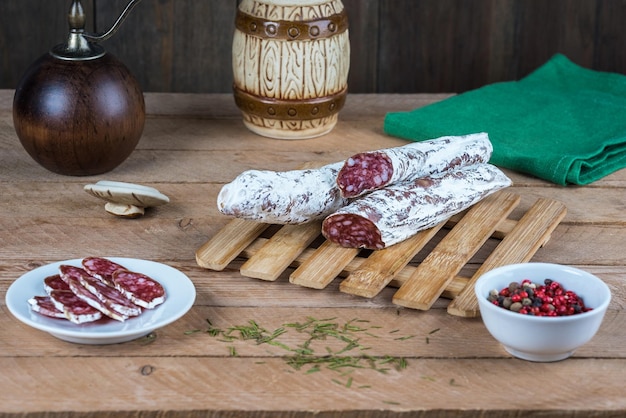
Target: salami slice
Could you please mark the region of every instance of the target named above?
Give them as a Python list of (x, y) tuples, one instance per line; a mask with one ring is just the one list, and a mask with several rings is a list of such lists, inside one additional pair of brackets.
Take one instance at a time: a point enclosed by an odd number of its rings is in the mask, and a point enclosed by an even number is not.
[(102, 313), (98, 310), (88, 304), (77, 296), (72, 292), (60, 290), (53, 290), (50, 294), (50, 298), (58, 310), (63, 312), (66, 318), (72, 322), (78, 324), (97, 321), (102, 318)]
[(56, 307), (50, 296), (34, 296), (28, 300), (31, 310), (40, 314), (48, 317), (55, 318), (66, 319), (64, 312), (56, 308)]
[(44, 279), (44, 289), (48, 295), (49, 295), (52, 290), (58, 290), (71, 291), (71, 290), (65, 281), (63, 281), (60, 275), (56, 273), (56, 275), (49, 276)]
[(344, 162), (340, 162), (313, 169), (284, 171), (254, 170), (249, 170), (242, 173), (231, 182), (223, 186), (218, 196), (217, 201), (218, 210), (226, 215), (263, 222), (279, 224), (299, 224), (323, 218), (348, 203), (347, 199), (342, 198), (336, 183), (337, 174)]
[(104, 304), (113, 311), (120, 314), (126, 318), (140, 315), (142, 311), (141, 307), (132, 302), (132, 301), (116, 288), (108, 286), (104, 281), (89, 274), (85, 270), (84, 274), (77, 275), (77, 278), (80, 284)]
[(511, 184), (510, 179), (495, 166), (488, 164), (468, 166), (399, 184), (375, 191), (358, 199), (326, 218), (322, 225), (322, 233), (330, 241), (345, 247), (376, 249), (381, 249), (402, 241), (425, 229), (429, 228), (468, 208), (490, 194)]
[(113, 274), (116, 270), (125, 269), (125, 267), (108, 259), (100, 257), (87, 257), (82, 260), (83, 268), (91, 274), (91, 275), (100, 279), (110, 286), (115, 287), (112, 278)]
[(136, 304), (147, 309), (151, 309), (165, 301), (165, 290), (161, 284), (144, 274), (125, 270), (117, 270), (113, 275), (113, 280), (117, 289)]
[(447, 136), (428, 141), (410, 143), (404, 146), (356, 154), (346, 160), (337, 177), (337, 184), (343, 197), (352, 198), (359, 196), (371, 191), (380, 189), (393, 184), (407, 181), (464, 166), (488, 162), (493, 150), (492, 145), (486, 132), (462, 136)]
[(83, 269), (76, 267), (65, 265), (60, 266), (61, 276), (68, 285), (74, 294), (87, 303), (100, 311), (110, 318), (123, 322), (131, 316), (136, 316), (141, 313), (141, 309), (133, 303), (120, 292), (117, 289), (109, 287), (98, 279), (90, 275)]

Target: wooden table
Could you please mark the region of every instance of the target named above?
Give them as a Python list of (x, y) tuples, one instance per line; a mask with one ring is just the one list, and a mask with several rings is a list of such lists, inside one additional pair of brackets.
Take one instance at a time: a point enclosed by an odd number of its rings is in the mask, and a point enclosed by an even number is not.
[[(93, 416), (330, 417), (417, 416), (421, 417), (624, 416), (626, 412), (626, 294), (625, 207), (626, 169), (586, 187), (561, 187), (507, 170), (515, 184), (510, 190), (522, 196), (518, 214), (542, 197), (559, 200), (568, 207), (567, 216), (532, 260), (576, 265), (598, 275), (611, 287), (613, 298), (599, 334), (566, 361), (543, 364), (512, 359), (488, 333), (479, 319), (454, 316), (446, 312), (447, 300), (442, 298), (428, 311), (397, 307), (392, 303), (393, 287), (370, 299), (341, 293), (335, 280), (322, 291), (289, 284), (288, 271), (273, 283), (245, 277), (239, 273), (240, 259), (220, 273), (197, 266), (194, 252), (230, 221), (215, 210), (217, 190), (241, 171), (251, 168), (290, 170), (307, 161), (333, 162), (359, 151), (405, 144), (381, 133), (385, 112), (411, 109), (447, 97), (443, 95), (351, 95), (335, 129), (323, 138), (300, 141), (273, 140), (253, 135), (243, 125), (230, 95), (146, 94), (148, 115), (143, 138), (127, 162), (108, 174), (91, 177), (67, 177), (50, 173), (36, 164), (21, 147), (13, 129), (11, 111), (12, 91), (0, 91), (0, 237), (0, 416)], [(123, 256), (164, 262), (186, 273), (197, 287), (197, 299), (189, 314), (149, 336), (122, 344), (95, 346), (68, 343), (22, 324), (9, 313), (4, 300), (8, 286), (21, 275), (42, 264), (90, 255)], [(348, 323), (359, 348), (356, 352), (390, 360), (388, 364), (337, 369), (307, 365), (298, 370), (287, 363), (289, 351), (312, 336), (285, 325), (309, 321), (342, 327)], [(144, 217), (132, 220), (116, 218), (104, 211), (102, 202), (83, 192), (83, 185), (103, 179), (132, 182), (156, 187), (172, 199), (168, 205), (149, 210)], [(250, 326), (252, 321), (270, 333), (282, 327), (288, 331), (278, 338), (283, 346), (238, 339), (231, 341), (207, 332), (210, 326), (223, 331)], [(346, 346), (331, 336), (312, 345), (314, 357)], [(480, 251), (467, 269), (475, 270), (482, 260)]]

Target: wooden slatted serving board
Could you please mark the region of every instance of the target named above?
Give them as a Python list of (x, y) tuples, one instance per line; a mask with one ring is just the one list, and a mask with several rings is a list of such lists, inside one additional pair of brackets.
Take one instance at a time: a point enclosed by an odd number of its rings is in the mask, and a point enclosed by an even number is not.
[[(449, 314), (465, 317), (479, 316), (478, 303), (473, 292), (474, 283), (484, 272), (499, 266), (530, 261), (539, 248), (547, 243), (553, 231), (566, 214), (566, 207), (559, 201), (540, 198), (517, 221), (508, 217), (519, 204), (520, 196), (506, 191), (500, 191), (481, 201), (463, 213), (454, 216), (433, 228), (421, 232), (409, 239), (382, 250), (372, 251), (344, 248), (322, 239), (320, 222), (280, 226), (239, 219), (234, 219), (196, 251), (196, 262), (203, 268), (221, 271), (239, 256), (246, 260), (239, 269), (243, 276), (274, 282), (286, 269), (292, 269), (288, 280), (293, 284), (323, 290), (333, 279), (342, 278), (339, 288), (341, 292), (368, 298), (374, 297), (387, 286), (398, 288), (393, 297), (393, 303), (410, 309), (428, 310), (439, 297), (451, 299), (447, 309)], [(498, 243), (472, 277), (463, 277), (458, 274), (490, 237), (497, 239)], [(436, 236), (444, 235), (418, 265), (409, 265), (415, 256)]]

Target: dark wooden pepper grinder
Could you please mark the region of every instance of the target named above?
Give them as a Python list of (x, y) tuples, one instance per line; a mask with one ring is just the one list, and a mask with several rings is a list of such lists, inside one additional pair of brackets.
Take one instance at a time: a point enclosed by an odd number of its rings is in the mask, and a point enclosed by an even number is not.
[(50, 52), (43, 55), (27, 69), (16, 89), (13, 104), (13, 119), (16, 132), (24, 148), (33, 159), (46, 169), (59, 174), (77, 176), (95, 175), (110, 171), (125, 161), (134, 150), (142, 135), (145, 119), (145, 106), (143, 94), (138, 83), (123, 63), (103, 49), (96, 41), (105, 40), (113, 34), (138, 0), (132, 0), (109, 31), (101, 35), (85, 33), (85, 15), (80, 0), (73, 0), (68, 16), (70, 33), (66, 43), (55, 46)]

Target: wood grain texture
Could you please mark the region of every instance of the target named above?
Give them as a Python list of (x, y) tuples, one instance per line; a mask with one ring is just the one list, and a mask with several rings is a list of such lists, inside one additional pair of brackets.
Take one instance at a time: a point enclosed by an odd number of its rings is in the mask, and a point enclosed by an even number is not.
[(374, 252), (365, 259), (357, 269), (349, 274), (340, 284), (340, 289), (342, 292), (356, 295), (364, 297), (374, 297), (383, 290), (385, 286), (391, 282), (415, 256), (437, 233), (445, 224), (445, 221), (440, 224), (419, 233), (396, 245)]
[(242, 266), (240, 270), (244, 276), (262, 279), (272, 281), (276, 280), (298, 255), (316, 238), (320, 235), (321, 229), (321, 223), (313, 221), (303, 225), (285, 225), (264, 244), (255, 255), (248, 259)]
[[(598, 70), (626, 73), (626, 59), (621, 52), (626, 46), (626, 39), (623, 35), (623, 23), (626, 17), (626, 5), (620, 0), (483, 0), (471, 2), (460, 0), (343, 0), (350, 24), (351, 63), (348, 84), (351, 93), (463, 92), (492, 82), (519, 79), (543, 63), (555, 53), (563, 53), (580, 65)], [(117, 34), (102, 45), (126, 64), (146, 91), (209, 93), (230, 93), (233, 79), (231, 61), (234, 21), (238, 1), (218, 1), (162, 0), (141, 2), (130, 15)], [(70, 1), (24, 0), (18, 2), (0, 1), (0, 88), (14, 88), (28, 65), (54, 45), (64, 41), (67, 31), (66, 16)], [(126, 4), (126, 0), (82, 0), (89, 20), (87, 29), (102, 32), (110, 27)]]
[(431, 307), (447, 286), (482, 245), (492, 234), (502, 220), (506, 218), (519, 202), (521, 197), (504, 192), (500, 192), (490, 196), (471, 207), (462, 219), (426, 257), (410, 278), (405, 282), (393, 296), (393, 302), (401, 306), (425, 310)]
[(493, 268), (508, 264), (529, 262), (538, 248), (546, 244), (550, 238), (553, 231), (566, 214), (566, 208), (561, 202), (550, 200), (540, 199), (533, 206), (518, 222), (514, 229), (504, 237), (502, 242), (475, 273), (461, 293), (448, 305), (448, 313), (466, 317), (476, 317), (480, 315), (476, 298), (473, 291), (475, 283), (481, 275)]
[(324, 241), (316, 250), (311, 250), (306, 259), (302, 259), (297, 267), (290, 275), (290, 282), (302, 286), (318, 289), (323, 289), (333, 280), (343, 272), (346, 267), (354, 260), (360, 250), (357, 249), (341, 247), (328, 241)]
[(221, 229), (219, 234), (216, 234), (196, 251), (196, 261), (201, 267), (218, 271), (222, 270), (229, 264), (265, 230), (269, 225), (257, 222), (240, 219), (233, 219)]
[[(295, 169), (305, 161), (335, 162), (357, 152), (405, 144), (382, 133), (382, 122), (386, 111), (407, 110), (443, 99), (448, 95), (351, 95), (335, 129), (327, 136), (297, 143), (265, 139), (246, 131), (230, 94), (212, 95), (153, 93), (146, 94), (148, 116), (144, 135), (130, 158), (105, 178), (154, 186), (171, 199), (169, 204), (148, 210), (143, 217), (132, 220), (116, 218), (105, 212), (101, 201), (84, 192), (83, 185), (104, 179), (100, 176), (70, 177), (49, 173), (32, 161), (17, 141), (11, 116), (12, 90), (0, 90), (0, 328), (0, 371), (0, 417), (209, 417), (298, 418), (302, 417), (543, 418), (619, 417), (626, 415), (626, 357), (623, 347), (626, 336), (626, 254), (623, 250), (626, 225), (623, 196), (626, 189), (626, 170), (618, 171), (587, 187), (562, 187), (506, 170), (516, 184), (508, 190), (522, 198), (510, 216), (517, 220), (540, 199), (560, 200), (568, 209), (546, 246), (539, 248), (532, 261), (558, 262), (581, 268), (602, 278), (612, 291), (611, 304), (598, 334), (566, 361), (544, 364), (514, 360), (488, 333), (479, 318), (463, 318), (447, 313), (448, 299), (439, 298), (427, 312), (394, 306), (392, 294), (409, 277), (399, 273), (381, 293), (368, 299), (340, 292), (341, 280), (332, 280), (319, 290), (292, 284), (289, 277), (298, 265), (289, 268), (272, 282), (247, 278), (239, 273), (246, 257), (235, 258), (220, 272), (198, 266), (195, 252), (231, 220), (218, 212), (215, 201), (221, 186), (247, 168)], [(149, 336), (124, 344), (89, 346), (67, 343), (20, 323), (9, 312), (4, 299), (8, 288), (21, 275), (47, 263), (88, 255), (130, 256), (166, 263), (188, 275), (198, 290), (193, 308), (184, 317)], [(366, 350), (350, 353), (405, 359), (407, 368), (382, 373), (368, 368), (311, 371), (310, 366), (297, 370), (286, 362), (290, 353), (280, 346), (211, 336), (208, 325), (224, 330), (255, 322), (268, 331), (287, 328), (278, 340), (288, 348), (304, 344), (308, 336), (284, 325), (304, 322), (311, 318), (323, 319), (340, 327), (348, 323), (367, 330), (354, 335)], [(445, 288), (444, 297), (457, 294), (503, 240), (490, 238)], [(329, 337), (312, 345), (318, 358), (344, 347), (346, 343)], [(445, 235), (443, 229), (406, 266), (415, 270)], [(344, 276), (361, 266), (354, 256), (344, 269)], [(506, 222), (496, 227), (513, 236), (514, 223)], [(538, 376), (548, 376), (559, 384), (538, 385)]]

